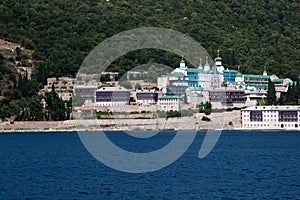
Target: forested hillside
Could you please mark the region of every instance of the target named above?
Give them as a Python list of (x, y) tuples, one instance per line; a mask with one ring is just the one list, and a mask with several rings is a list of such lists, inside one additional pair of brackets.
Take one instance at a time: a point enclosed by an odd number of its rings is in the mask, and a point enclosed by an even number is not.
[[(299, 27), (300, 11), (300, 2), (296, 0), (228, 0), (220, 1), (188, 0), (183, 1), (171, 0), (139, 0), (133, 1), (93, 0), (3, 0), (0, 3), (0, 38), (20, 43), (28, 49), (34, 50), (33, 56), (36, 60), (40, 60), (42, 64), (39, 68), (45, 76), (75, 75), (85, 56), (98, 44), (105, 39), (123, 31), (146, 26), (163, 27), (179, 31), (192, 37), (207, 49), (211, 56), (215, 56), (217, 48), (221, 50), (221, 55), (224, 59), (225, 67), (235, 68), (240, 64), (242, 73), (262, 73), (263, 66), (267, 66), (269, 73), (274, 73), (282, 77), (289, 77), (295, 80), (300, 74), (300, 32)], [(134, 66), (152, 61), (169, 65), (173, 67), (178, 63), (178, 57), (167, 52), (150, 50), (132, 52), (119, 59), (111, 66), (111, 70), (118, 70), (122, 72)], [(165, 57), (172, 58), (166, 61)]]

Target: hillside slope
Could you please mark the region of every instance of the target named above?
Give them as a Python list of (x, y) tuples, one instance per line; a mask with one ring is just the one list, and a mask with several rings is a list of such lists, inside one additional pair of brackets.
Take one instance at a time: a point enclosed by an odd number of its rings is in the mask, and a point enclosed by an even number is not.
[[(240, 64), (242, 73), (262, 73), (263, 66), (267, 66), (269, 72), (274, 73), (282, 77), (289, 77), (295, 80), (300, 73), (300, 32), (299, 27), (300, 11), (300, 2), (296, 0), (283, 1), (271, 0), (240, 0), (211, 1), (197, 0), (175, 1), (171, 0), (159, 1), (155, 0), (117, 1), (94, 1), (80, 0), (72, 1), (54, 0), (50, 1), (46, 0), (2, 0), (0, 4), (0, 37), (11, 41), (20, 42), (24, 47), (34, 50), (33, 57), (38, 60), (43, 60), (47, 68), (47, 76), (75, 75), (85, 56), (98, 44), (105, 39), (123, 31), (139, 27), (150, 26), (169, 28), (189, 35), (205, 47), (212, 56), (216, 56), (216, 50), (220, 49), (226, 67), (236, 68)], [(119, 59), (113, 64), (111, 69), (118, 70), (122, 73), (138, 64), (142, 64), (151, 60), (175, 67), (179, 57), (166, 52), (159, 52), (152, 50), (134, 52)], [(171, 58), (166, 62), (165, 57)]]

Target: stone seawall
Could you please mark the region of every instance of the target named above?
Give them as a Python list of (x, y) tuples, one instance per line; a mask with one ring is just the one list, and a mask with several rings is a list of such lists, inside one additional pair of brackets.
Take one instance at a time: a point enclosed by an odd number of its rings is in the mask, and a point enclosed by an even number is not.
[(204, 115), (203, 113), (198, 113), (191, 117), (170, 118), (142, 119), (111, 119), (89, 120), (80, 120), (52, 121), (23, 122), (16, 122), (13, 124), (9, 124), (8, 122), (4, 122), (0, 124), (0, 131), (5, 132), (14, 131), (12, 132), (47, 131), (65, 131), (88, 130), (109, 130), (113, 131), (122, 130), (196, 130), (219, 129), (241, 129), (241, 120), (240, 111), (233, 111), (231, 112), (217, 113), (213, 113), (207, 117), (212, 120), (208, 122), (201, 120)]

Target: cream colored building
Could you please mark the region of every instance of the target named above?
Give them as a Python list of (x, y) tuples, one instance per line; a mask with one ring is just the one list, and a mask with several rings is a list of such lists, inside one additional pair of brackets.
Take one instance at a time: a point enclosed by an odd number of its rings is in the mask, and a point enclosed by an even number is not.
[(249, 107), (245, 109), (241, 110), (242, 122), (242, 128), (249, 129), (281, 129), (286, 130), (284, 129), (300, 130), (300, 106), (252, 106), (254, 107)]
[(181, 107), (183, 102), (182, 103), (182, 98), (178, 96), (162, 96), (158, 98), (158, 104), (157, 102), (158, 108), (159, 110), (164, 111), (169, 111), (171, 110), (176, 111), (180, 111)]

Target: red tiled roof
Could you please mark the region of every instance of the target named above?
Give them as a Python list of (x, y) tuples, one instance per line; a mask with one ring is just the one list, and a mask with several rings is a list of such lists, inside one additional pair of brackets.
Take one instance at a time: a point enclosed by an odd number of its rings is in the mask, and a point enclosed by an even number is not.
[(81, 110), (84, 111), (88, 111), (92, 110), (92, 107), (88, 106), (85, 106), (81, 107)]

